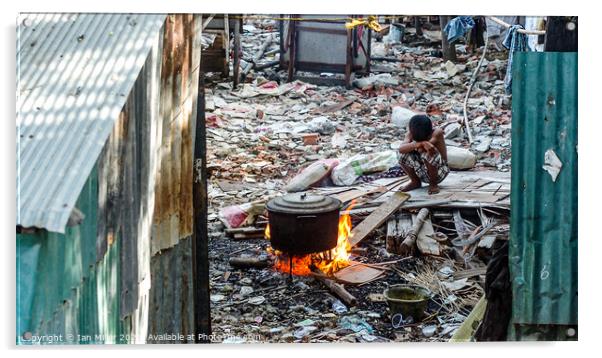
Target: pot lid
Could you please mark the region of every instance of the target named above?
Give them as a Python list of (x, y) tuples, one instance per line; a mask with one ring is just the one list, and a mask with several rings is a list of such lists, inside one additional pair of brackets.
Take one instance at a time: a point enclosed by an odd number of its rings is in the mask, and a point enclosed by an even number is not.
[(339, 210), (342, 204), (340, 200), (326, 196), (304, 193), (293, 193), (274, 198), (267, 203), (266, 206), (269, 211), (284, 213), (307, 214), (321, 213)]

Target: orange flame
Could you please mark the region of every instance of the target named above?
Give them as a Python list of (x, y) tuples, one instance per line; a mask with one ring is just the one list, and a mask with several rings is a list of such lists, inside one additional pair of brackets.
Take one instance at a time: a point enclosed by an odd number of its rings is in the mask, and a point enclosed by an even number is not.
[(278, 271), (286, 273), (291, 273), (295, 275), (302, 276), (307, 276), (311, 274), (312, 260), (313, 260), (312, 255), (298, 256), (292, 256), (292, 272), (291, 269), (291, 261), (289, 256), (277, 250), (273, 250), (273, 253), (276, 257), (274, 268)]
[[(351, 246), (348, 240), (351, 236), (352, 224), (351, 217), (349, 213), (352, 208), (355, 204), (354, 200), (347, 209), (339, 216), (337, 244), (328, 254), (323, 253), (313, 254), (298, 257), (294, 256), (292, 260), (292, 274), (304, 276), (311, 274), (311, 266), (315, 267), (324, 273), (331, 274), (350, 265), (350, 258)], [(280, 272), (290, 273), (290, 257), (279, 251), (268, 247), (268, 252), (276, 257), (274, 268)], [(270, 240), (270, 229), (268, 224), (265, 231), (265, 237)]]

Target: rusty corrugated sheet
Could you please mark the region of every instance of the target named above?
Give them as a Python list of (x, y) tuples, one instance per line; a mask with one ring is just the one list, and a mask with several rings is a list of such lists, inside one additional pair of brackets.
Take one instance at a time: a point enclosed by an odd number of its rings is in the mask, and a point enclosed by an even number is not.
[(21, 14), (18, 19), (17, 42), (17, 225), (42, 228), (55, 232), (64, 233), (66, 223), (81, 190), (100, 152), (153, 45), (157, 42), (166, 15), (104, 14)]
[[(513, 290), (513, 323), (518, 324), (568, 325), (577, 323), (577, 224), (577, 178), (577, 53), (515, 53), (513, 69), (512, 128), (512, 153), (511, 236), (509, 258)], [(563, 164), (556, 181), (543, 169), (545, 154), (552, 150)]]
[[(36, 244), (30, 249), (18, 251), (18, 259), (27, 273), (17, 274), (18, 290), (27, 300), (18, 299), (18, 327), (32, 327), (32, 332), (43, 334), (76, 332), (107, 333), (108, 342), (124, 343), (115, 332), (126, 333), (132, 343), (145, 343), (150, 324), (165, 331), (156, 333), (191, 332), (193, 311), (191, 274), (192, 270), (190, 240), (192, 221), (192, 148), (194, 137), (198, 68), (200, 57), (200, 24), (196, 15), (172, 15), (164, 24), (150, 49), (121, 110), (116, 117), (97, 160), (88, 158), (98, 168), (86, 179), (95, 183), (94, 189), (81, 191), (77, 205), (94, 225), (67, 229), (67, 235), (50, 233), (43, 230), (34, 235)], [(56, 263), (70, 264), (68, 279), (60, 280), (61, 266)], [(60, 248), (53, 246), (51, 251), (40, 251), (39, 245), (63, 244)], [(80, 266), (70, 262), (79, 256), (86, 258)], [(165, 297), (170, 300), (152, 301), (154, 297)]]
[(159, 114), (161, 119), (161, 150), (158, 160), (159, 166), (155, 190), (155, 210), (153, 220), (153, 230), (152, 255), (177, 244), (178, 239), (192, 235), (192, 175), (193, 133), (196, 105), (200, 40), (191, 34), (199, 33), (200, 22), (192, 15), (169, 15), (166, 21), (162, 45), (162, 64), (161, 69)]
[[(113, 234), (125, 238), (121, 242), (121, 300), (120, 313), (122, 318), (130, 317), (134, 335), (138, 342), (143, 342), (149, 322), (155, 314), (163, 314), (148, 309), (152, 289), (161, 292), (172, 289), (169, 282), (162, 282), (163, 276), (153, 279), (151, 257), (177, 245), (180, 240), (191, 235), (192, 227), (192, 147), (195, 110), (196, 106), (198, 66), (200, 59), (200, 33), (197, 26), (201, 23), (192, 15), (171, 15), (166, 18), (162, 33), (147, 59), (106, 144), (100, 159), (99, 172), (101, 212), (104, 224), (99, 228), (98, 255), (102, 256)], [(186, 307), (192, 312), (192, 302), (187, 300), (164, 303), (166, 312), (173, 306)], [(180, 266), (179, 270), (192, 271), (192, 266)], [(173, 319), (183, 325), (188, 323)]]

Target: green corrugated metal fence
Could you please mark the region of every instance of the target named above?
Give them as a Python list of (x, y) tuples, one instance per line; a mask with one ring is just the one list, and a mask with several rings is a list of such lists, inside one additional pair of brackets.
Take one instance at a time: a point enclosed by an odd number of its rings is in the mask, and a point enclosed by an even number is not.
[[(30, 344), (31, 340), (22, 338), (27, 331), (35, 337), (46, 337), (49, 341), (40, 343), (86, 343), (119, 342), (124, 323), (119, 319), (119, 249), (118, 238), (100, 261), (96, 263), (96, 242), (98, 195), (97, 172), (96, 167), (92, 172), (79, 198), (76, 206), (86, 215), (84, 220), (80, 225), (68, 228), (65, 234), (52, 233), (42, 230), (27, 234), (17, 234), (17, 343)], [(68, 335), (73, 336), (73, 341), (68, 342)]]
[[(577, 178), (577, 53), (543, 53), (531, 52), (515, 54), (513, 67), (512, 140), (511, 242), (509, 255), (513, 292), (513, 323), (532, 325), (577, 325), (577, 217)], [(551, 149), (563, 163), (555, 183), (544, 169), (544, 154)]]

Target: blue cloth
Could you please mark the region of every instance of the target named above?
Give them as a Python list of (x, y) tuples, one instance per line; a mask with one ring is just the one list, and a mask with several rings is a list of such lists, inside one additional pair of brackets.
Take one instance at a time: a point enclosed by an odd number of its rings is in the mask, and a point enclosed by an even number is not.
[(520, 33), (516, 30), (523, 29), (523, 26), (519, 25), (514, 25), (509, 28), (505, 38), (504, 39), (502, 45), (509, 50), (508, 62), (507, 69), (504, 81), (506, 94), (512, 94), (512, 72), (513, 56), (514, 52), (519, 51), (524, 52), (529, 51), (527, 36), (526, 34)]
[(465, 37), (465, 34), (471, 30), (475, 25), (474, 20), (469, 16), (459, 16), (450, 20), (445, 27), (444, 31), (447, 35), (447, 39), (450, 44), (461, 38)]

